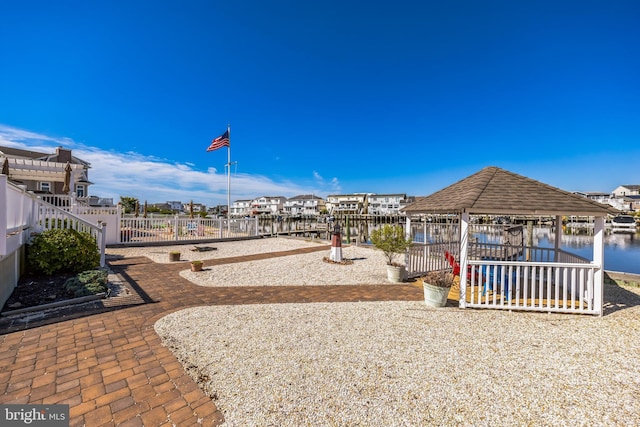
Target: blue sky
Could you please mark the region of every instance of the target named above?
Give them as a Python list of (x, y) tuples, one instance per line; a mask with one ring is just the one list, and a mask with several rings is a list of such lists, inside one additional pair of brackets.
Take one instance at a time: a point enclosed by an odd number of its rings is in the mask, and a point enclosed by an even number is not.
[(567, 190), (610, 192), (620, 184), (640, 184), (640, 2), (630, 1), (361, 1), (178, 1), (39, 2), (26, 0), (0, 4), (0, 145), (46, 149), (62, 145), (92, 164), (90, 193), (105, 197), (133, 196), (151, 202), (178, 200), (211, 204), (226, 203), (226, 149), (206, 153), (208, 144), (231, 124), (232, 200), (269, 195), (326, 194), (362, 192), (428, 195), (487, 166), (497, 166)]

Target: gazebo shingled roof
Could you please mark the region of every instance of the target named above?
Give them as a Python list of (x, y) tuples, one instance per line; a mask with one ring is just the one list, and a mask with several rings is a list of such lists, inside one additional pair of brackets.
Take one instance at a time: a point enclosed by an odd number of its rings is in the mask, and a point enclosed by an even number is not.
[(428, 213), (433, 214), (443, 213), (454, 214), (464, 212), (471, 214), (518, 215), (554, 215), (603, 216), (620, 213), (617, 209), (571, 193), (491, 165), (478, 172), (428, 196), (419, 198), (403, 210), (408, 214)]

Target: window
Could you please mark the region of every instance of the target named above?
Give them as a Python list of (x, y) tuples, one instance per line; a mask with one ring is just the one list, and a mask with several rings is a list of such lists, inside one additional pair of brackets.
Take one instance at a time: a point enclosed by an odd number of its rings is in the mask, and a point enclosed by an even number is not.
[(39, 183), (40, 191), (45, 192), (51, 192), (51, 184), (48, 182), (41, 182)]
[(85, 197), (85, 185), (76, 185), (76, 196), (79, 197)]

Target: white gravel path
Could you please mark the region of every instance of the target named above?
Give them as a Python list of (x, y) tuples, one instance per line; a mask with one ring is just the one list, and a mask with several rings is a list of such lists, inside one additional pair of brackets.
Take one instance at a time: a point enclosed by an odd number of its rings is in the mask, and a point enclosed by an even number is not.
[[(231, 257), (244, 255), (291, 250), (306, 247), (312, 247), (320, 245), (327, 245), (331, 243), (323, 240), (310, 240), (279, 237), (248, 240), (208, 243), (186, 244), (167, 246), (151, 246), (116, 248), (106, 248), (107, 255), (118, 255), (130, 257), (145, 256), (157, 263), (169, 263), (169, 253), (176, 251), (181, 253), (181, 260), (202, 260)], [(215, 248), (215, 250), (199, 252), (192, 250), (197, 247), (208, 247)]]
[[(602, 317), (448, 308), (430, 309), (420, 302), (326, 303), (199, 307), (171, 313), (155, 324), (158, 334), (224, 414), (227, 426), (410, 426), (438, 425), (491, 426), (499, 425), (588, 426), (640, 426), (640, 288), (605, 286), (605, 299), (610, 307), (622, 308)], [(263, 285), (340, 283), (340, 275), (329, 279), (317, 270), (328, 266), (314, 261), (324, 253), (318, 252), (312, 260), (305, 255), (226, 266), (236, 271), (237, 286), (257, 284), (246, 277), (266, 276)], [(275, 274), (276, 265), (286, 265), (290, 272)], [(309, 283), (305, 277), (314, 275), (321, 279)], [(207, 286), (219, 286), (214, 277)], [(257, 250), (260, 243), (244, 250)], [(232, 276), (223, 279), (228, 287)]]
[(386, 273), (385, 260), (383, 252), (369, 248), (352, 246), (342, 248), (343, 258), (352, 260), (353, 264), (347, 265), (326, 263), (323, 259), (330, 256), (330, 249), (312, 253), (245, 262), (240, 267), (236, 264), (228, 264), (209, 267), (201, 272), (193, 272), (189, 270), (180, 271), (181, 276), (200, 286), (214, 287), (221, 286), (271, 286), (294, 285), (303, 286), (365, 284), (381, 284), (388, 283)]
[[(200, 272), (191, 272), (189, 265), (185, 263), (185, 269), (179, 274), (197, 285), (210, 287), (229, 286), (333, 285), (350, 284), (381, 284), (388, 283), (386, 276), (385, 259), (382, 252), (371, 247), (346, 246), (342, 248), (343, 258), (354, 261), (349, 265), (329, 264), (322, 259), (330, 256), (330, 249), (301, 255), (280, 257), (263, 260), (245, 262), (241, 264), (227, 264), (209, 267)], [(146, 256), (159, 263), (169, 263), (169, 252), (180, 251), (182, 260), (200, 260), (215, 259), (263, 253), (292, 250), (300, 248), (331, 245), (326, 241), (285, 238), (281, 237), (242, 241), (159, 247), (147, 247), (108, 249), (108, 254), (128, 256)], [(201, 252), (193, 252), (194, 246), (205, 246), (216, 247), (215, 251)]]

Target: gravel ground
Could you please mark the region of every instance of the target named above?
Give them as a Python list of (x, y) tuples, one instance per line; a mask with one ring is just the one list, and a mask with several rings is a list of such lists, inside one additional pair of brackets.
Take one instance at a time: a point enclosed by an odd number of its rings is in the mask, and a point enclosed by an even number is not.
[(636, 361), (640, 350), (640, 315), (638, 305), (601, 318), (584, 316), (429, 308), (418, 302), (328, 303), (201, 307), (173, 313), (159, 320), (154, 327), (160, 336), (224, 414), (227, 426), (354, 426), (494, 425), (594, 426), (640, 426), (640, 364)]
[[(322, 303), (200, 307), (171, 313), (155, 324), (158, 334), (224, 414), (227, 426), (396, 426), (457, 425), (640, 426), (640, 339), (640, 288), (605, 286), (608, 315), (601, 317), (449, 308), (431, 309), (419, 302)], [(324, 253), (318, 253), (229, 266), (241, 277), (245, 270), (269, 279), (262, 284), (322, 284), (328, 281), (319, 270), (328, 266), (315, 261)], [(375, 259), (377, 251), (355, 247), (359, 251), (369, 251), (365, 259)], [(281, 268), (290, 271), (279, 276), (272, 271)], [(315, 272), (322, 280), (306, 282)], [(260, 249), (261, 243), (244, 249), (248, 251)], [(236, 282), (255, 286), (245, 278)], [(341, 276), (335, 276), (332, 283), (341, 283)], [(218, 286), (213, 278), (207, 286)]]
[(193, 272), (189, 270), (182, 270), (179, 274), (197, 285), (210, 287), (223, 286), (252, 286), (315, 285), (381, 284), (388, 283), (387, 279), (384, 255), (381, 251), (369, 248), (352, 246), (342, 248), (343, 259), (351, 260), (352, 264), (346, 265), (327, 263), (322, 259), (330, 257), (330, 249), (312, 253), (261, 260), (244, 262), (239, 269), (237, 264), (229, 264), (210, 267), (201, 272)]
[[(374, 284), (388, 283), (386, 276), (385, 259), (382, 252), (371, 247), (346, 246), (342, 248), (343, 258), (354, 261), (349, 265), (329, 264), (322, 259), (330, 256), (330, 249), (301, 255), (280, 257), (264, 260), (243, 262), (241, 268), (236, 264), (220, 265), (206, 268), (201, 272), (191, 272), (188, 263), (180, 275), (198, 285), (210, 287), (223, 286), (262, 286), (307, 285)], [(203, 260), (290, 250), (321, 245), (331, 245), (328, 241), (285, 238), (279, 237), (244, 241), (226, 242), (208, 244), (108, 249), (107, 253), (111, 255), (134, 256), (146, 256), (159, 263), (169, 263), (169, 252), (180, 251), (182, 260)], [(205, 246), (216, 247), (213, 251), (199, 252), (193, 251), (195, 246)]]
[[(308, 240), (279, 237), (281, 238), (267, 238), (251, 240), (208, 243), (188, 244), (169, 246), (156, 246), (116, 248), (106, 248), (107, 255), (117, 255), (129, 257), (146, 256), (158, 263), (169, 263), (169, 252), (177, 251), (181, 253), (181, 260), (202, 260), (231, 257), (244, 255), (291, 250), (304, 247), (311, 247), (320, 245), (327, 245), (331, 243), (323, 240)], [(206, 247), (215, 248), (215, 250), (199, 252), (193, 250), (197, 247)]]

